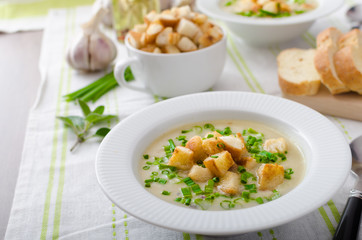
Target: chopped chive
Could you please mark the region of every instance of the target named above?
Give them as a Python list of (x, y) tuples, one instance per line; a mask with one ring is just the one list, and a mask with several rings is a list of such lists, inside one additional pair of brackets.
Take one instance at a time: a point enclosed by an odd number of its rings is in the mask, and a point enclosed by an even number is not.
[(187, 186), (191, 186), (195, 184), (193, 180), (189, 177), (187, 177), (182, 180)]
[(210, 129), (212, 131), (216, 130), (215, 129), (214, 125), (213, 125), (209, 123), (208, 123), (204, 125), (204, 129)]
[(192, 197), (191, 188), (189, 187), (185, 187), (187, 188), (181, 188), (182, 195), (186, 198), (187, 197)]
[(218, 156), (216, 155), (212, 155), (209, 157), (214, 158), (218, 158)]
[(220, 181), (219, 177), (214, 177), (212, 180), (216, 183)]
[(246, 191), (247, 190), (255, 190), (256, 189), (256, 185), (254, 184), (246, 184), (244, 186)]
[(237, 172), (238, 171), (240, 173), (242, 173), (246, 171), (245, 167), (243, 166), (238, 166)]
[(145, 159), (149, 159), (149, 155), (148, 154), (144, 154), (146, 155), (143, 155), (144, 160)]
[(165, 175), (171, 174), (170, 173), (170, 171), (166, 169), (167, 170), (162, 170), (161, 173)]
[(192, 191), (197, 194), (199, 194), (203, 193), (203, 192), (198, 184), (193, 184), (191, 187)]
[(155, 171), (151, 173), (153, 177), (154, 176), (157, 176), (158, 174), (158, 172), (155, 172)]
[(179, 197), (174, 200), (177, 202), (179, 202), (183, 199)]
[(215, 136), (212, 134), (208, 134), (206, 138), (211, 138)]
[(191, 204), (191, 198), (187, 198), (186, 197), (185, 202), (184, 204), (188, 206)]
[(149, 170), (150, 168), (150, 166), (143, 166), (143, 170)]
[(176, 174), (175, 173), (171, 173), (166, 176), (170, 179), (172, 179), (176, 177)]
[(224, 149), (225, 147), (224, 143), (217, 143), (217, 147), (221, 149)]
[(170, 195), (171, 193), (167, 191), (164, 190), (162, 193), (162, 195)]
[(149, 188), (150, 186), (151, 188), (151, 184), (149, 183), (145, 183), (145, 187)]
[(235, 207), (235, 204), (233, 203), (229, 200), (224, 200), (220, 202), (220, 206), (224, 209), (229, 210)]
[(167, 180), (162, 178), (161, 178), (157, 181), (161, 184), (166, 184), (167, 182)]
[(264, 202), (262, 198), (260, 197), (258, 197), (254, 200), (259, 204), (263, 204)]

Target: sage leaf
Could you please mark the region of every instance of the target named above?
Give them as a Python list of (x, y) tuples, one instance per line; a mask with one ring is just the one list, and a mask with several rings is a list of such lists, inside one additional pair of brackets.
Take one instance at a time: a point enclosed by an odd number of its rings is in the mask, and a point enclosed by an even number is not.
[(85, 116), (87, 116), (90, 112), (91, 114), (91, 111), (89, 107), (85, 102), (80, 99), (78, 99), (78, 102), (81, 108), (84, 115)]
[(91, 112), (93, 113), (88, 114), (86, 118), (85, 117), (85, 121), (87, 121), (87, 122), (95, 124), (100, 122), (112, 119), (118, 117), (114, 115), (102, 115), (97, 113)]
[(108, 128), (101, 128), (99, 129), (98, 129), (94, 135), (97, 136), (101, 137), (105, 137), (110, 131), (112, 129)]
[(85, 126), (85, 122), (83, 117), (75, 116), (60, 117), (56, 117), (61, 120), (62, 120), (65, 125), (72, 128), (76, 133), (82, 132)]
[(103, 106), (99, 106), (92, 112), (94, 113), (103, 114), (105, 109), (105, 107)]

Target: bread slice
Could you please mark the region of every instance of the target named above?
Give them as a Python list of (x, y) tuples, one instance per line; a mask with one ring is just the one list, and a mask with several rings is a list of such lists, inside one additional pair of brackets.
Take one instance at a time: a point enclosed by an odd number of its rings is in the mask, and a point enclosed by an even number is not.
[(279, 84), (282, 91), (287, 94), (296, 95), (315, 95), (318, 91), (320, 87), (321, 83), (321, 78), (314, 65), (315, 49), (304, 49), (290, 48), (292, 49), (287, 49), (280, 52), (277, 58), (278, 66), (278, 72)]
[(337, 29), (333, 27), (330, 27), (321, 32), (317, 37), (317, 48), (316, 53), (314, 58), (314, 62), (316, 69), (319, 73), (321, 78), (322, 83), (325, 85), (332, 94), (336, 94), (350, 91), (348, 87), (340, 80), (336, 72), (334, 65), (334, 61), (333, 59), (335, 54), (339, 49), (338, 42), (343, 34)]
[(350, 90), (357, 92), (362, 95), (362, 33), (358, 29), (354, 29), (340, 38), (339, 43), (340, 49), (334, 56), (334, 63), (337, 73), (339, 77)]

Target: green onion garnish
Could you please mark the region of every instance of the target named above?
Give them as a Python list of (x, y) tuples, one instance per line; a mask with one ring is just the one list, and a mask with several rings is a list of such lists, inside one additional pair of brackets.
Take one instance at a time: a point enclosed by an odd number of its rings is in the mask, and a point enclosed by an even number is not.
[(192, 197), (191, 188), (189, 187), (185, 187), (187, 188), (181, 188), (182, 195), (186, 198), (188, 197)]
[(167, 180), (162, 178), (159, 178), (158, 182), (161, 184), (166, 184), (167, 182)]
[(195, 182), (189, 177), (187, 177), (182, 180), (187, 186), (191, 186), (195, 184)]
[(220, 206), (224, 209), (229, 210), (235, 207), (235, 204), (233, 203), (229, 200), (224, 200), (220, 202)]
[(218, 156), (216, 155), (212, 155), (209, 157), (214, 158), (218, 158)]
[(164, 190), (162, 193), (162, 195), (170, 195), (171, 193), (167, 191)]
[(215, 129), (214, 125), (213, 125), (209, 123), (208, 123), (204, 125), (204, 129), (210, 129), (212, 131), (216, 130)]
[(212, 180), (216, 183), (220, 181), (219, 177), (214, 177)]
[(145, 159), (149, 159), (149, 155), (148, 154), (144, 154), (146, 155), (143, 155), (144, 160)]
[(262, 198), (260, 197), (258, 197), (254, 200), (259, 204), (263, 204), (264, 202)]
[(150, 166), (143, 166), (143, 170), (149, 170), (150, 168)]
[(151, 184), (149, 183), (145, 183), (145, 187), (149, 188), (150, 186), (151, 188)]
[(191, 187), (192, 191), (198, 195), (198, 194), (202, 194), (203, 192), (198, 184), (193, 184)]

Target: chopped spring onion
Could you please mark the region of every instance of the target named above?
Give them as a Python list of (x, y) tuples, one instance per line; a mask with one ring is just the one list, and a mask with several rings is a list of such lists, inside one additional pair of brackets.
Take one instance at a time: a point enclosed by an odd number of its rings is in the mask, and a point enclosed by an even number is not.
[(254, 200), (259, 204), (263, 204), (264, 202), (262, 198), (260, 197), (258, 197)]
[(161, 184), (166, 184), (167, 182), (167, 180), (162, 178), (161, 178), (157, 181)]
[(167, 191), (164, 190), (162, 193), (162, 195), (170, 195), (171, 193)]
[(205, 185), (205, 189), (204, 192), (207, 193), (213, 193), (214, 183), (214, 181), (210, 179), (210, 181), (209, 179), (207, 185)]
[(150, 168), (150, 166), (143, 166), (143, 170), (149, 170)]
[(224, 200), (220, 202), (220, 206), (224, 209), (229, 210), (235, 207), (235, 204), (229, 200)]
[(189, 177), (187, 177), (182, 180), (187, 186), (191, 186), (195, 184), (195, 182)]
[(191, 188), (189, 187), (184, 187), (186, 188), (181, 188), (182, 195), (186, 198), (191, 197), (192, 197)]
[(144, 154), (146, 155), (143, 155), (144, 160), (145, 159), (149, 159), (149, 155), (148, 154)]
[(192, 191), (198, 195), (198, 194), (202, 194), (203, 192), (198, 184), (193, 184), (191, 187)]
[(209, 157), (214, 158), (218, 158), (218, 156), (216, 155), (212, 155)]
[(216, 130), (215, 129), (214, 125), (213, 125), (209, 123), (208, 123), (204, 125), (204, 129), (210, 129), (212, 131)]
[(220, 181), (219, 177), (214, 177), (212, 180), (216, 183)]

